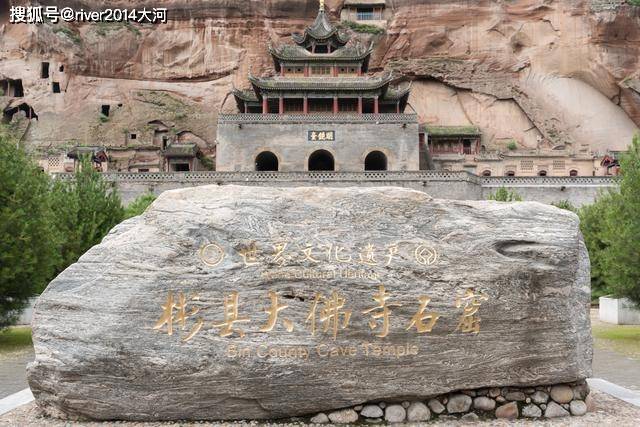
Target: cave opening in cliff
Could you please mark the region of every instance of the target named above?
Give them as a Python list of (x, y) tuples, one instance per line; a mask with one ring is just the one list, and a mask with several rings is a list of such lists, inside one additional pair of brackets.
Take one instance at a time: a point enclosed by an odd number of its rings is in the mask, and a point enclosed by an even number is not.
[(1, 95), (12, 97), (23, 97), (24, 95), (22, 80), (20, 79), (12, 80), (14, 79), (2, 79), (0, 82), (0, 89)]
[(60, 65), (59, 70), (59, 72), (64, 72), (64, 65)]
[(109, 117), (110, 111), (110, 105), (106, 104), (105, 104), (101, 106), (101, 114), (105, 116), (105, 117)]
[(23, 97), (24, 95), (23, 87), (21, 79), (17, 79), (12, 81), (13, 91), (13, 96), (16, 97)]
[(188, 172), (190, 171), (190, 167), (189, 163), (173, 163), (172, 166), (172, 171), (177, 172)]
[(53, 93), (61, 93), (60, 83), (58, 82), (53, 82), (52, 85)]
[(49, 62), (42, 62), (41, 65), (41, 78), (45, 79), (49, 78), (50, 72), (50, 66)]
[(26, 118), (30, 119), (34, 119), (38, 120), (38, 116), (32, 107), (25, 103), (23, 103), (17, 106), (8, 108), (3, 111), (3, 115), (2, 122), (6, 124), (10, 123), (13, 119), (15, 114), (19, 112), (24, 112)]

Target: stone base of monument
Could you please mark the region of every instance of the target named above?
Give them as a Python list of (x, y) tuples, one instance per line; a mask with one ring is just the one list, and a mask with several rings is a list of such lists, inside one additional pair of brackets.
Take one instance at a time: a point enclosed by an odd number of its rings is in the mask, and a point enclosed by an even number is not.
[(570, 416), (581, 416), (594, 409), (587, 382), (581, 381), (572, 383), (531, 387), (504, 387), (484, 388), (450, 393), (422, 400), (408, 400), (400, 402), (374, 402), (328, 412), (318, 413), (310, 418), (310, 422), (317, 423), (349, 424), (358, 422), (377, 423), (385, 422), (389, 423), (418, 422), (433, 420), (461, 419), (467, 421), (494, 418), (512, 420), (518, 419), (555, 418)]

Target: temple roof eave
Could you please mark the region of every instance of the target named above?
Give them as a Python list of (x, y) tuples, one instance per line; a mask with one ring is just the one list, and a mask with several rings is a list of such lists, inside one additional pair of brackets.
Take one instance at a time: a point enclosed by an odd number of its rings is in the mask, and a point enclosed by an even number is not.
[(331, 32), (325, 35), (314, 34), (310, 32), (306, 29), (303, 33), (293, 33), (291, 36), (293, 40), (296, 44), (301, 45), (306, 44), (310, 38), (316, 41), (324, 42), (335, 38), (338, 45), (343, 46), (351, 39), (347, 34), (342, 34), (338, 28), (334, 28)]
[(300, 45), (308, 42), (310, 37), (316, 41), (326, 41), (335, 38), (338, 45), (343, 46), (348, 42), (349, 38), (346, 34), (341, 34), (338, 28), (331, 24), (327, 17), (323, 7), (321, 7), (312, 25), (306, 28), (302, 34), (296, 33), (292, 34), (292, 37), (295, 42)]
[(298, 78), (262, 78), (250, 75), (249, 80), (256, 89), (263, 90), (345, 90), (351, 91), (385, 89), (393, 79), (390, 73), (377, 77), (348, 77), (342, 78), (338, 77), (334, 77), (330, 79), (314, 77)]
[(271, 46), (268, 48), (271, 55), (276, 59), (282, 61), (302, 61), (325, 62), (340, 62), (355, 61), (360, 62), (366, 60), (374, 50), (372, 45), (361, 51), (356, 50), (358, 49), (350, 49), (345, 52), (344, 48), (340, 49), (328, 54), (315, 54), (298, 47), (297, 52), (285, 52), (286, 49), (292, 50), (293, 46), (284, 45), (278, 48), (275, 48)]

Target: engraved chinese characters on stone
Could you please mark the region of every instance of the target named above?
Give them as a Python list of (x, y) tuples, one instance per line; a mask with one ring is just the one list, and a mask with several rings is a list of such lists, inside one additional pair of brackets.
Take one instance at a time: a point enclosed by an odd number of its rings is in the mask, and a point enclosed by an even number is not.
[[(355, 244), (351, 247), (332, 242), (320, 243), (305, 242), (301, 239), (296, 241), (281, 240), (268, 242), (260, 247), (256, 240), (248, 241), (235, 249), (235, 261), (239, 262), (245, 267), (276, 265), (282, 267), (296, 263), (305, 263), (312, 266), (343, 265), (349, 265), (372, 268), (393, 266), (396, 261), (409, 260), (423, 266), (431, 266), (436, 264), (440, 256), (434, 245), (427, 242), (414, 243), (410, 242), (403, 242), (377, 243), (367, 242)], [(207, 266), (214, 267), (220, 264), (225, 257), (226, 251), (217, 243), (209, 243), (202, 246), (198, 253), (200, 260)]]
[[(432, 298), (424, 294), (418, 298), (418, 308), (412, 316), (402, 320), (406, 327), (392, 331), (391, 317), (395, 308), (403, 307), (405, 303), (392, 300), (392, 295), (381, 283), (371, 297), (376, 304), (365, 309), (358, 310), (358, 301), (350, 301), (341, 293), (335, 290), (326, 293), (316, 293), (305, 312), (299, 312), (297, 317), (305, 319), (303, 326), (314, 336), (321, 333), (336, 341), (340, 332), (348, 330), (354, 313), (363, 317), (376, 338), (386, 338), (391, 332), (402, 333), (411, 331), (419, 335), (431, 332), (441, 317), (439, 312), (427, 310)], [(245, 337), (248, 328), (251, 323), (261, 323), (256, 332), (266, 333), (279, 332), (294, 332), (295, 324), (289, 316), (295, 314), (289, 305), (281, 302), (283, 298), (276, 292), (271, 290), (267, 292), (268, 301), (263, 312), (267, 318), (252, 318), (242, 313), (243, 301), (239, 292), (235, 291), (224, 294), (222, 308), (222, 321), (211, 322), (210, 326), (215, 329), (220, 337)], [(160, 307), (161, 315), (152, 328), (168, 335), (173, 335), (174, 329), (185, 330), (187, 321), (199, 315), (184, 337), (183, 342), (191, 340), (204, 326), (203, 312), (211, 307), (204, 308), (196, 307), (191, 309), (187, 307), (189, 301), (183, 292), (169, 291), (166, 300)], [(464, 333), (471, 332), (476, 334), (480, 332), (480, 318), (478, 314), (481, 303), (490, 299), (486, 294), (468, 289), (455, 300), (455, 306), (463, 309), (454, 332), (459, 331)], [(199, 301), (199, 297), (195, 296), (189, 300)], [(248, 305), (256, 301), (246, 301)]]

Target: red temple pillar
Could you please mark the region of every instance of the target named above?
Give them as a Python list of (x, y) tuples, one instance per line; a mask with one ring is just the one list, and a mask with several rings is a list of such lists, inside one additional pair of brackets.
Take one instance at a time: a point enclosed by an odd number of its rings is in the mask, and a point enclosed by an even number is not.
[(338, 105), (338, 97), (336, 96), (334, 96), (333, 101), (333, 114), (337, 114), (339, 110)]
[(304, 77), (308, 77), (309, 75), (309, 67), (310, 66), (306, 65), (304, 67)]
[(374, 99), (374, 114), (379, 114), (379, 104), (378, 97), (377, 95)]
[(332, 75), (335, 77), (339, 76), (338, 75), (338, 68), (335, 64), (333, 67), (332, 65)]
[(262, 112), (263, 114), (267, 114), (268, 112), (268, 97), (264, 96), (263, 97), (262, 108)]
[(358, 73), (357, 71), (358, 76), (362, 76), (362, 67), (360, 64), (358, 67)]
[(285, 71), (283, 65), (282, 67), (282, 63), (280, 66), (281, 66), (280, 74), (281, 76), (285, 76)]
[(284, 114), (284, 100), (283, 96), (280, 96), (279, 99), (279, 114)]
[(399, 100), (396, 104), (396, 113), (399, 114), (400, 114), (400, 105)]
[(303, 99), (303, 114), (308, 114), (308, 97), (305, 95)]
[(244, 103), (244, 112), (245, 114), (248, 113), (248, 108), (246, 100)]
[(361, 96), (359, 97), (358, 98), (358, 114), (362, 114), (363, 112), (363, 101)]

